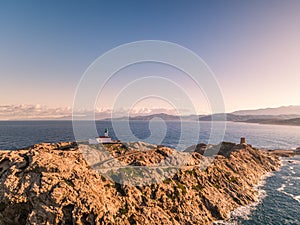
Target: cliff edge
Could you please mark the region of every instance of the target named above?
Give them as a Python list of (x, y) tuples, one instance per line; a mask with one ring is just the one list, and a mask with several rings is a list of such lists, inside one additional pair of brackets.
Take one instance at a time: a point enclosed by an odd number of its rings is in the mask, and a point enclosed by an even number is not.
[[(0, 151), (0, 225), (45, 224), (55, 224), (59, 225), (74, 224), (90, 225), (95, 224), (211, 224), (212, 221), (225, 219), (229, 217), (231, 211), (242, 205), (246, 205), (257, 200), (258, 194), (254, 187), (265, 173), (278, 169), (280, 165), (278, 157), (251, 147), (250, 145), (225, 144), (222, 148), (221, 154), (215, 157), (206, 169), (200, 169), (198, 163), (208, 158), (197, 152), (193, 152), (191, 159), (187, 166), (180, 169), (171, 177), (167, 178), (161, 182), (143, 186), (129, 186), (116, 183), (101, 175), (89, 166), (75, 143), (70, 143), (45, 144), (38, 144), (27, 149), (12, 151)], [(167, 147), (150, 145), (148, 149), (139, 152), (140, 145), (125, 145), (121, 143), (106, 145), (112, 155), (131, 165), (148, 165), (164, 159), (176, 151)]]

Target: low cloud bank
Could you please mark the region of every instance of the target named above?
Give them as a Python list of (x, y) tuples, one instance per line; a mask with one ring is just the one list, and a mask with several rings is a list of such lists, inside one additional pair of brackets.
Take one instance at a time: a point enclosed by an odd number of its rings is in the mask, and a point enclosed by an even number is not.
[[(72, 107), (67, 107), (49, 108), (49, 107), (37, 104), (38, 105), (27, 105), (24, 104), (20, 105), (6, 105), (0, 106), (0, 120), (72, 120)], [(178, 114), (175, 109), (153, 108), (143, 108), (139, 109), (133, 109), (129, 110), (123, 109), (114, 110), (108, 109), (96, 109), (95, 112), (90, 110), (83, 110), (79, 112), (74, 112), (74, 119), (93, 119), (95, 114), (96, 120), (109, 118), (114, 117), (128, 117), (128, 115), (133, 116), (147, 115), (160, 113), (164, 113), (174, 115)]]

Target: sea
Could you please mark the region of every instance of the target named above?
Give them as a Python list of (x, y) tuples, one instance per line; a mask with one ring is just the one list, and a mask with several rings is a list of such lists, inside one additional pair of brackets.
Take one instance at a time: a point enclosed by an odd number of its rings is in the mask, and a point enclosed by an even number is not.
[[(99, 135), (103, 134), (105, 128), (108, 128), (111, 137), (125, 142), (136, 141), (142, 141), (169, 146), (181, 150), (198, 143), (214, 143), (216, 144), (220, 141), (239, 142), (240, 137), (246, 137), (247, 142), (253, 146), (265, 149), (279, 149), (288, 150), (300, 147), (300, 126), (266, 125), (247, 123), (227, 122), (224, 127), (224, 123), (220, 122), (213, 125), (210, 122), (180, 121), (151, 121), (119, 121), (115, 122), (107, 121), (85, 121), (76, 124), (77, 135), (74, 135), (74, 128), (71, 121), (0, 121), (0, 149), (7, 150), (15, 150), (43, 142), (79, 141), (94, 138), (94, 130), (90, 127), (94, 126)], [(234, 211), (228, 221), (220, 221), (215, 224), (235, 224), (256, 225), (267, 224), (274, 225), (289, 224), (293, 225), (300, 224), (300, 156), (292, 158), (282, 158), (283, 165), (279, 171), (268, 174), (257, 187), (260, 194), (260, 201), (247, 206), (241, 207)], [(218, 134), (214, 136), (211, 132), (218, 132), (218, 126), (220, 128)], [(83, 131), (78, 135), (78, 130)]]

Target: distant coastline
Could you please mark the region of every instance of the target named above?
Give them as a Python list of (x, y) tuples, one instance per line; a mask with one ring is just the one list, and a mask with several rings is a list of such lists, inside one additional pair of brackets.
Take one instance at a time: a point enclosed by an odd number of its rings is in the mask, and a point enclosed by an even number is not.
[(278, 125), (283, 125), (296, 126), (300, 126), (300, 118), (293, 118), (295, 119), (279, 120), (271, 120), (273, 119), (267, 120), (256, 120), (250, 121), (252, 120), (246, 121), (244, 122), (249, 123), (256, 123), (261, 124)]
[[(238, 115), (231, 113), (220, 114), (206, 115), (198, 115), (182, 116), (182, 117), (160, 113), (162, 114), (145, 115), (147, 116), (126, 117), (114, 118), (114, 120), (118, 120), (143, 121), (148, 121), (157, 118), (159, 118), (165, 121), (181, 121), (179, 120), (186, 121), (217, 121), (238, 122), (251, 123), (262, 124), (277, 125), (281, 125), (300, 126), (300, 115), (275, 115), (277, 116), (271, 115)], [(111, 120), (111, 118), (107, 118), (106, 121)]]

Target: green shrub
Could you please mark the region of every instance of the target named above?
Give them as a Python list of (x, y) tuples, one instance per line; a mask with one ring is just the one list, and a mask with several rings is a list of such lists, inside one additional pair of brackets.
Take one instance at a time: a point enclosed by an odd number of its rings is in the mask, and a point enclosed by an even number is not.
[(187, 189), (186, 188), (182, 183), (178, 182), (177, 183), (177, 188), (181, 189), (183, 194), (186, 194), (187, 193)]
[(200, 191), (204, 189), (204, 186), (198, 185), (194, 185), (196, 186), (192, 186), (192, 189), (196, 191)]
[(165, 184), (169, 184), (173, 181), (169, 178), (166, 179), (162, 182)]

